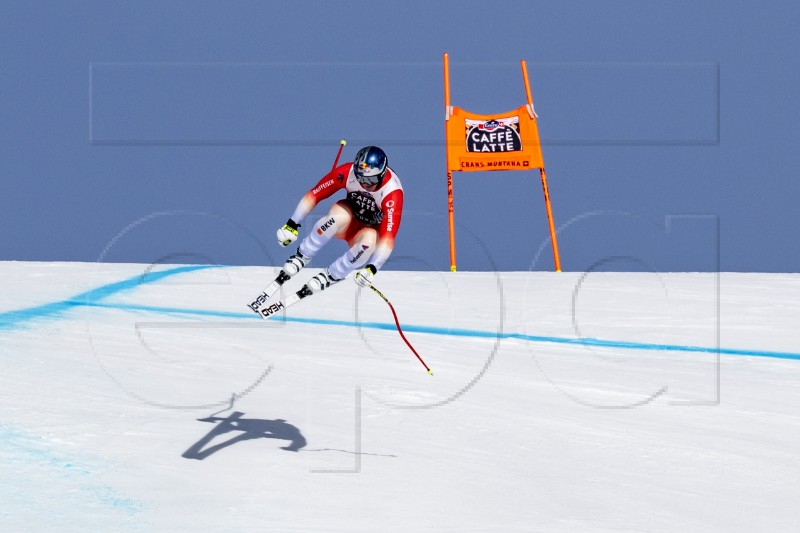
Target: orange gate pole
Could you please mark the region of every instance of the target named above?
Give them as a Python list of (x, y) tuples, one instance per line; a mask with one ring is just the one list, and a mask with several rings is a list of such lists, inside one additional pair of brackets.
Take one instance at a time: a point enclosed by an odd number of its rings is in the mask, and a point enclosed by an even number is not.
[[(555, 228), (552, 213), (552, 209), (546, 177), (546, 173), (543, 162), (540, 171), (541, 179), (550, 234), (554, 258), (554, 264), (556, 272), (561, 272), (561, 268)], [(535, 116), (526, 64), (525, 60), (521, 60), (521, 67), (524, 80), (527, 100), (530, 113)]]
[(449, 63), (448, 53), (443, 53), (444, 75), (444, 89), (446, 121), (445, 126), (445, 133), (447, 176), (448, 214), (449, 234), (450, 260), (450, 271), (456, 272), (456, 254), (454, 230), (454, 207), (453, 184), (453, 176), (450, 152), (450, 142), (448, 135), (447, 121), (449, 120), (451, 115), (450, 96)]
[(553, 221), (552, 209), (550, 199), (546, 178), (546, 173), (544, 168), (540, 168), (540, 172), (544, 196), (547, 215), (548, 219), (550, 235), (554, 258), (555, 272), (561, 272), (561, 267), (558, 249), (556, 234)]
[(530, 106), (531, 111), (533, 110), (532, 95), (530, 87), (528, 75), (527, 70), (526, 61), (521, 59), (521, 65), (524, 82), (525, 87), (528, 106)]

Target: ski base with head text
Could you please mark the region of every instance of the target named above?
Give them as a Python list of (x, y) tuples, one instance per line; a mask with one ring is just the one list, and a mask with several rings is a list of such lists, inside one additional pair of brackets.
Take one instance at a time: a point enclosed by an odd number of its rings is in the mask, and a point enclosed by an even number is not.
[(275, 280), (266, 287), (262, 293), (251, 302), (247, 307), (264, 319), (268, 319), (273, 315), (294, 305), (303, 299), (315, 294), (307, 285), (303, 285), (299, 290), (289, 295), (282, 300), (276, 302), (272, 301), (273, 297), (290, 278), (282, 269)]
[(277, 293), (284, 283), (291, 278), (281, 269), (278, 275), (252, 302), (247, 305), (255, 313), (260, 314), (259, 309), (263, 306)]

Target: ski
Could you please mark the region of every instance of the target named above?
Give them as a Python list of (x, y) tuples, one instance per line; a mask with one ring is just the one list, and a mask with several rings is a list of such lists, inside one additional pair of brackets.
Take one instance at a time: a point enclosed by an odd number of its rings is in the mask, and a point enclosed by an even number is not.
[(314, 294), (305, 284), (301, 289), (288, 296), (283, 300), (269, 305), (265, 305), (259, 308), (257, 312), (262, 318), (266, 320), (279, 311), (287, 309), (301, 300), (313, 294)]
[(250, 303), (247, 305), (251, 310), (257, 314), (261, 314), (261, 309), (279, 290), (284, 283), (290, 279), (290, 275), (287, 275), (282, 268), (277, 277)]
[[(271, 303), (273, 297), (279, 290), (291, 277), (282, 269), (274, 281), (268, 285), (256, 299), (247, 306), (262, 318), (266, 319), (282, 309), (286, 309), (314, 293), (309, 286), (309, 283), (304, 284), (301, 289), (289, 295), (283, 300), (277, 302)], [(324, 290), (338, 280), (333, 280), (325, 271), (311, 278)]]

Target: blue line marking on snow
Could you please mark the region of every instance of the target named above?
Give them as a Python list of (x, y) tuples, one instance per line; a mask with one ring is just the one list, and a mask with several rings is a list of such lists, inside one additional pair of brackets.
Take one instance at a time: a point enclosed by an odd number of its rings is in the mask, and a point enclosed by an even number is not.
[(180, 315), (197, 316), (215, 318), (247, 319), (260, 318), (251, 313), (245, 313), (195, 309), (176, 308), (135, 304), (122, 304), (98, 302), (86, 303), (80, 303), (76, 302), (74, 305), (130, 311), (136, 311), (168, 315)]
[[(516, 339), (530, 342), (563, 344), (587, 346), (628, 349), (689, 352), (778, 358), (783, 359), (800, 360), (800, 353), (781, 352), (757, 350), (747, 350), (661, 344), (643, 343), (586, 338), (573, 338), (527, 335), (516, 333), (502, 333), (486, 331), (435, 327), (414, 325), (402, 325), (403, 332), (423, 333), (439, 335), (465, 337), (493, 339)], [(396, 330), (395, 325), (390, 323), (360, 323), (342, 321), (286, 317), (286, 322), (294, 322), (324, 325), (333, 325), (388, 330)]]
[[(106, 303), (102, 300), (117, 293), (161, 280), (170, 276), (211, 268), (219, 268), (219, 265), (190, 265), (154, 272), (99, 287), (63, 301), (0, 314), (0, 329), (11, 329), (23, 323), (39, 318), (59, 316), (64, 312), (77, 307), (93, 307), (171, 315), (217, 318), (262, 320), (252, 313), (164, 307), (133, 304)], [(590, 338), (572, 338), (530, 335), (475, 330), (403, 324), (403, 331), (407, 333), (420, 333), (447, 336), (492, 339), (513, 339), (529, 342), (655, 351), (668, 351), (761, 357), (791, 360), (800, 360), (800, 353), (758, 350), (753, 350), (632, 342)], [(294, 323), (325, 325), (395, 331), (396, 327), (393, 323), (359, 322), (327, 319), (276, 316), (276, 320)]]
[[(655, 351), (672, 351), (762, 357), (795, 360), (800, 360), (800, 353), (754, 350), (703, 347), (668, 344), (642, 343), (591, 338), (571, 338), (547, 336), (526, 335), (517, 333), (500, 333), (487, 331), (414, 325), (403, 325), (403, 332), (418, 333), (447, 336), (492, 339), (513, 339), (539, 343), (548, 343), (623, 349), (631, 349)], [(207, 310), (163, 307), (131, 304), (93, 303), (84, 305), (129, 311), (139, 311), (159, 314), (238, 319), (247, 319), (262, 320), (252, 313), (243, 313)], [(366, 322), (357, 322), (340, 320), (282, 316), (275, 316), (274, 321), (281, 322), (348, 327), (359, 327), (369, 329), (396, 331), (396, 326), (392, 323)]]
[(212, 265), (190, 265), (177, 267), (161, 271), (148, 272), (122, 281), (109, 284), (81, 293), (69, 299), (28, 308), (0, 313), (0, 330), (7, 329), (13, 329), (25, 323), (36, 319), (60, 316), (64, 312), (78, 306), (92, 305), (106, 298), (122, 291), (134, 289), (142, 285), (156, 282), (168, 277), (178, 274), (216, 267)]

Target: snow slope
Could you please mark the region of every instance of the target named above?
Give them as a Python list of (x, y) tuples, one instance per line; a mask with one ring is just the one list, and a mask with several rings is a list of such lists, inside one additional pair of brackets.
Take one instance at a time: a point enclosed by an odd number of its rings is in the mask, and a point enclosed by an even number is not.
[(800, 275), (706, 274), (381, 272), (375, 283), (393, 301), (408, 338), (435, 372), (431, 378), (399, 338), (386, 303), (348, 281), (292, 308), (288, 314), (265, 323), (244, 306), (275, 274), (275, 268), (0, 262), (0, 530), (5, 531), (482, 531), (650, 531), (800, 531), (800, 330)]

